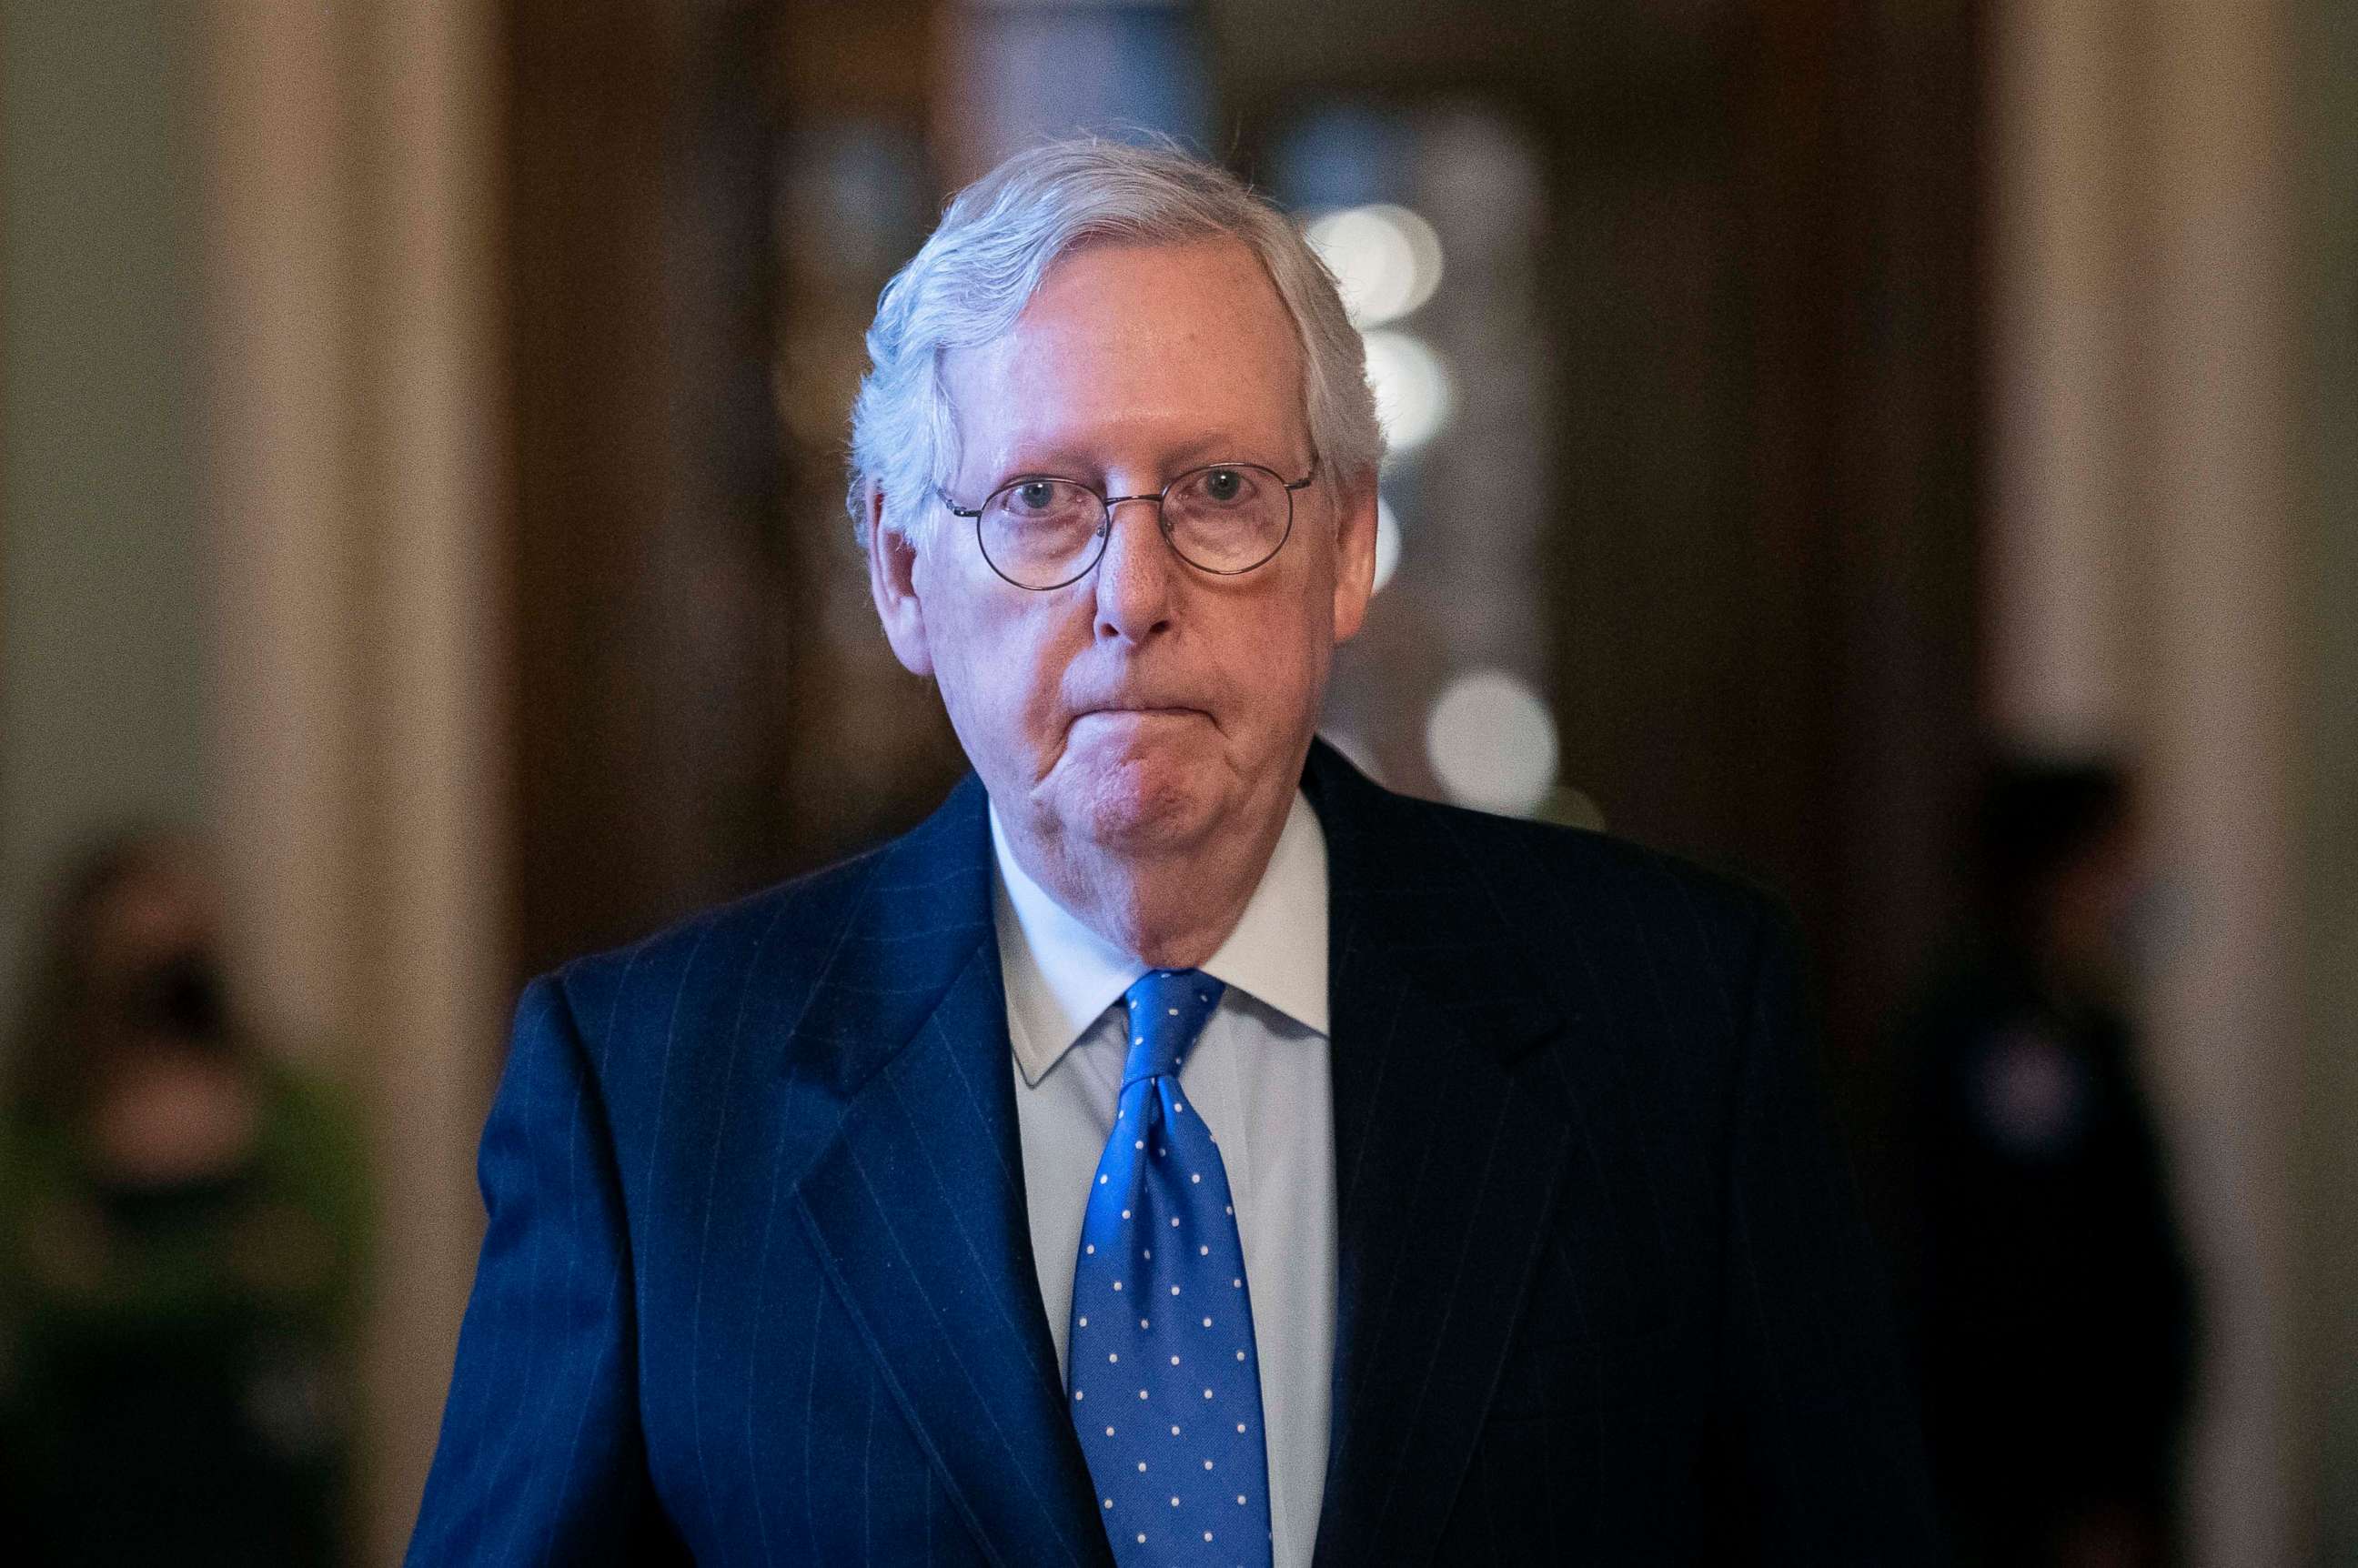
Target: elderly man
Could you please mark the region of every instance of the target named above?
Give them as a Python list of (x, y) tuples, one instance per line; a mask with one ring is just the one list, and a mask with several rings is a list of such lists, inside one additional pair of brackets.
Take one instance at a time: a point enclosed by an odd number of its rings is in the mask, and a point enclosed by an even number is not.
[(933, 678), (976, 772), (925, 825), (872, 853), (534, 982), (481, 1152), (490, 1227), (411, 1561), (888, 1564), (1912, 1563), (1931, 1556), (1914, 1432), (1862, 1222), (1810, 1077), (1788, 926), (1758, 894), (1623, 843), (1390, 795), (1313, 738), (1334, 647), (1360, 626), (1371, 585), (1379, 437), (1359, 346), (1330, 281), (1288, 222), (1225, 172), (1173, 153), (1083, 141), (1021, 155), (965, 192), (882, 299), (853, 427), (854, 504), (885, 635), (908, 668)]

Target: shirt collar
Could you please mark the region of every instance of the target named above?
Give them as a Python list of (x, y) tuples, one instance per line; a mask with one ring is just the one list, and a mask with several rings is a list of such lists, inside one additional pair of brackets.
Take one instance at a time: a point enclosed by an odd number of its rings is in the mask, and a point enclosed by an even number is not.
[[(1035, 1085), (1150, 966), (1097, 933), (1062, 906), (1016, 863), (994, 806), (990, 815), (995, 860), (994, 911), (1013, 1050), (1028, 1085)], [(1203, 969), (1323, 1037), (1328, 1031), (1328, 901), (1326, 846), (1315, 813), (1297, 790), (1270, 862), (1237, 925)]]

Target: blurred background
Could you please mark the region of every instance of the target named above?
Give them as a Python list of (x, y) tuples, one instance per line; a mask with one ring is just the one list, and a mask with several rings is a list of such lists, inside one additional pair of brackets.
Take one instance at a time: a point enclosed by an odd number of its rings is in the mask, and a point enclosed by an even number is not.
[[(1045, 0), (0, 0), (0, 1073), (10, 1087), (0, 1191), (0, 1507), (57, 1561), (146, 1561), (81, 1455), (179, 1481), (231, 1562), (393, 1561), (421, 1488), (481, 1224), (471, 1164), (518, 983), (558, 959), (849, 852), (915, 820), (963, 769), (936, 703), (884, 650), (841, 502), (846, 415), (876, 293), (958, 185), (1031, 136), (1085, 125), (1165, 131), (1231, 164), (1302, 218), (1364, 327), (1391, 443), (1376, 611), (1338, 669), (1326, 732), (1395, 788), (1595, 825), (1775, 884), (1813, 936), (1833, 1084), (1916, 1329), (1951, 1505), (1983, 1562), (2358, 1564), (2358, 10), (2338, 0), (1316, 0), (1300, 5)], [(2100, 1405), (2068, 1448), (2114, 1456), (2017, 1520), (2069, 1461), (2033, 1439)]]

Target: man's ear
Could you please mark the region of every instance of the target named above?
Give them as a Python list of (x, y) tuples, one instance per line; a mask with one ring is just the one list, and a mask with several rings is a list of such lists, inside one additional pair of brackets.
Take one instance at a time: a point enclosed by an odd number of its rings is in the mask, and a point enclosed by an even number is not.
[(1361, 628), (1373, 590), (1378, 519), (1378, 484), (1372, 472), (1363, 480), (1338, 486), (1334, 502), (1336, 507), (1334, 606), (1335, 639), (1338, 643), (1350, 639)]
[(915, 580), (918, 549), (900, 527), (887, 524), (884, 493), (880, 486), (871, 482), (865, 496), (868, 544), (867, 556), (871, 591), (887, 640), (901, 663), (914, 675), (930, 676), (933, 667), (921, 600)]

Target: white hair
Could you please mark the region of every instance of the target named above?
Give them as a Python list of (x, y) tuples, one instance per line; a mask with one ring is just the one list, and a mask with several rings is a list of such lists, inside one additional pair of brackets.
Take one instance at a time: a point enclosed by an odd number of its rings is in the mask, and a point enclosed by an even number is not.
[(938, 487), (948, 484), (958, 462), (957, 436), (943, 373), (944, 351), (988, 344), (1011, 330), (1054, 262), (1096, 242), (1182, 243), (1228, 236), (1246, 244), (1259, 258), (1296, 330), (1306, 425), (1326, 483), (1347, 485), (1371, 480), (1383, 455), (1383, 439), (1365, 368), (1365, 351), (1331, 276), (1292, 222), (1235, 175), (1170, 145), (1138, 146), (1096, 137), (1049, 141), (1015, 155), (957, 194), (925, 244), (883, 289), (866, 341), (871, 362), (851, 411), (849, 511), (866, 545), (871, 492), (881, 488), (887, 525), (920, 536)]

